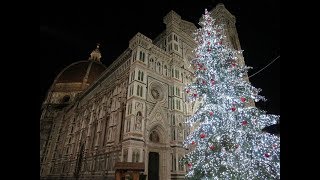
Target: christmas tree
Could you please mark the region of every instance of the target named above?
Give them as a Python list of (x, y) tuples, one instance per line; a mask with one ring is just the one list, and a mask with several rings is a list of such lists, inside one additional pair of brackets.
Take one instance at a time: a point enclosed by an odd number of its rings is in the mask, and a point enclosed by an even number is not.
[(235, 50), (227, 40), (223, 24), (212, 18), (209, 12), (206, 9), (200, 24), (202, 26), (195, 34), (195, 40), (198, 46), (195, 50), (195, 58), (190, 62), (194, 69), (194, 79), (193, 83), (187, 85), (185, 90), (188, 95), (189, 102), (199, 100), (203, 103), (196, 112), (187, 120), (187, 124), (192, 130), (183, 145), (189, 150), (186, 155), (183, 163), (186, 163), (188, 171), (186, 175), (186, 179), (215, 179), (219, 180), (224, 179), (235, 179), (239, 180), (254, 179), (280, 179), (280, 137), (261, 131), (265, 127), (277, 123), (279, 116), (275, 115), (266, 114), (266, 112), (255, 107), (253, 101), (265, 100), (265, 97), (259, 95), (260, 89), (253, 87), (248, 80), (247, 73), (249, 67), (244, 64), (241, 60), (242, 56), (242, 51)]

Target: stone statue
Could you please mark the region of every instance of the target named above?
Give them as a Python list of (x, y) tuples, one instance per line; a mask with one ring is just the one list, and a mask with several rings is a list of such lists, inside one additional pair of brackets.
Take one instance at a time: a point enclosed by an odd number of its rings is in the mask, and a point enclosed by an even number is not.
[(136, 118), (135, 128), (137, 131), (141, 131), (142, 121), (142, 117), (141, 112), (138, 112)]

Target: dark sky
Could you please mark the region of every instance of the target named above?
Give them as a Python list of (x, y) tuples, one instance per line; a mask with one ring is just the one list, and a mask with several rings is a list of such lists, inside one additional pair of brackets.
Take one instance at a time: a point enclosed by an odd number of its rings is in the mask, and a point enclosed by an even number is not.
[[(143, 34), (152, 39), (153, 39), (166, 28), (162, 18), (171, 10), (177, 12), (183, 19), (191, 22), (198, 26), (198, 22), (205, 9), (211, 10), (220, 1), (210, 0), (167, 0), (155, 1), (157, 0), (113, 1), (109, 0), (102, 2), (105, 4), (89, 1), (82, 3), (78, 2), (72, 4), (58, 3), (54, 1), (41, 4), (40, 18), (40, 105), (54, 79), (63, 68), (76, 61), (88, 59), (90, 53), (95, 47), (97, 42), (101, 43), (100, 48), (102, 55), (102, 63), (108, 66), (128, 47), (129, 40), (138, 32)], [(280, 0), (258, 1), (251, 1), (223, 0), (225, 6), (236, 18), (236, 24), (241, 45), (247, 65), (253, 67), (249, 72), (249, 76), (264, 67), (275, 58), (280, 55)], [(257, 106), (265, 110), (269, 113), (280, 115), (280, 57), (274, 63), (258, 74), (249, 79), (254, 86), (262, 89), (261, 95), (266, 97), (268, 101), (258, 103)]]

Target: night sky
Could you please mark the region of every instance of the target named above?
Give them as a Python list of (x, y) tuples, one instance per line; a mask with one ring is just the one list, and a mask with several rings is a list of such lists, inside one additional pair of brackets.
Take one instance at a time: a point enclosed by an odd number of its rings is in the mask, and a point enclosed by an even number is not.
[[(280, 1), (276, 0), (264, 1), (250, 1), (250, 3), (242, 1), (232, 0), (217, 1), (213, 0), (165, 0), (157, 1), (153, 0), (145, 1), (138, 0), (132, 1), (109, 1), (103, 1), (104, 4), (88, 1), (84, 3), (79, 2), (71, 4), (59, 3), (55, 1), (50, 2), (46, 1), (40, 8), (40, 106), (51, 84), (62, 69), (74, 62), (82, 60), (87, 60), (92, 50), (96, 47), (96, 43), (101, 43), (100, 48), (102, 55), (102, 63), (108, 66), (128, 47), (129, 41), (137, 32), (141, 33), (152, 39), (153, 39), (166, 28), (162, 18), (171, 10), (177, 12), (183, 19), (193, 23), (199, 28), (198, 22), (205, 9), (211, 10), (219, 2), (223, 2), (225, 6), (236, 18), (236, 24), (241, 46), (244, 51), (245, 60), (247, 65), (253, 67), (249, 72), (249, 76), (258, 71), (278, 56), (280, 56)], [(257, 103), (257, 106), (271, 114), (276, 114), (280, 115), (280, 58), (264, 70), (251, 78), (250, 80), (254, 86), (262, 89), (261, 95), (265, 96), (268, 101)]]

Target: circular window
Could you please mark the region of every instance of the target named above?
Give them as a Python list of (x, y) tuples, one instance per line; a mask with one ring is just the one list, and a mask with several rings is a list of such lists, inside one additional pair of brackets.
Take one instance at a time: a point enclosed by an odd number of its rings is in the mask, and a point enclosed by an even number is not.
[(151, 86), (150, 91), (151, 97), (156, 100), (159, 101), (161, 101), (164, 97), (163, 91), (160, 84), (156, 83), (153, 83)]

